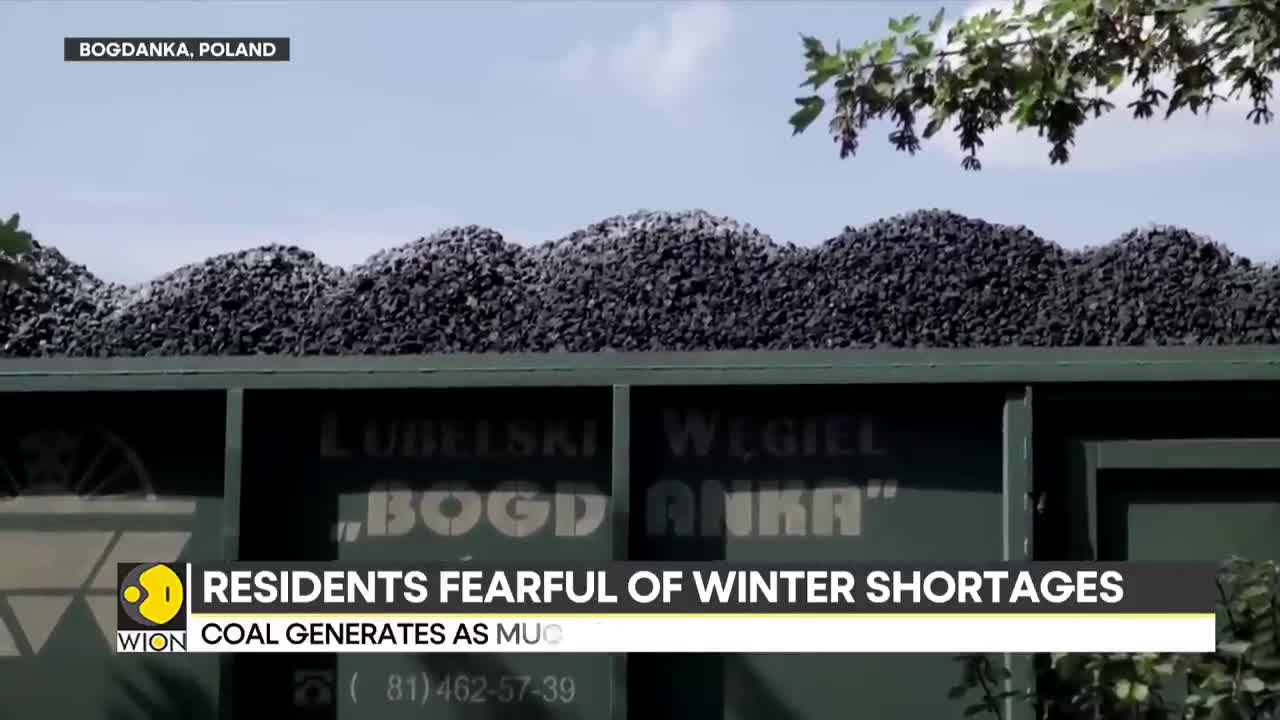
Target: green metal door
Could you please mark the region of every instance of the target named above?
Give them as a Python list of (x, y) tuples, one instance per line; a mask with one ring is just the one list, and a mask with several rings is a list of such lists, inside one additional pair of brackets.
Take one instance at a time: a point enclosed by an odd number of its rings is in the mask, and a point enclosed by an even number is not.
[[(1187, 561), (1220, 562), (1234, 556), (1256, 559), (1280, 558), (1280, 439), (1161, 439), (1080, 442), (1077, 447), (1079, 492), (1087, 509), (1087, 533), (1095, 558), (1106, 561)], [(1171, 682), (1163, 692), (1165, 701), (1176, 704), (1182, 702), (1181, 682)]]
[(1235, 556), (1263, 559), (1280, 558), (1280, 439), (1181, 439), (1171, 440), (1101, 441), (1080, 443), (1082, 487), (1089, 512), (1088, 534), (1098, 560), (1170, 561), (1177, 560), (1217, 562)]
[[(822, 562), (949, 562), (1019, 559), (1024, 547), (1019, 515), (1023, 506), (1023, 398), (1009, 399), (1002, 388), (745, 387), (706, 389), (636, 389), (632, 481), (632, 559)], [(967, 702), (947, 697), (960, 675), (960, 666), (948, 655), (766, 655), (632, 655), (628, 661), (630, 717), (713, 720), (844, 720), (848, 718), (960, 717)]]

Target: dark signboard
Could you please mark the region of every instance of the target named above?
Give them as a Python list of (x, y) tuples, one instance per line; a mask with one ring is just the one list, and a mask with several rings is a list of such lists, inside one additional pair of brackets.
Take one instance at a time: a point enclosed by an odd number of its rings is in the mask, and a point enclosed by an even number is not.
[[(962, 561), (1002, 559), (1002, 393), (989, 387), (962, 392), (948, 389), (758, 388), (656, 390), (636, 407), (631, 543), (637, 559), (767, 561)], [(947, 717), (961, 714), (946, 692), (959, 675), (956, 663), (946, 656), (645, 656), (631, 659), (631, 709), (641, 717), (819, 720), (840, 717)]]
[(117, 615), (116, 562), (221, 560), (223, 495), (224, 394), (204, 393), (8, 395), (0, 398), (5, 409), (0, 421), (0, 699), (6, 719), (31, 720), (58, 717), (112, 720), (144, 720), (215, 717), (218, 706), (219, 668), (216, 656), (152, 654), (119, 656), (114, 652)]
[[(257, 473), (288, 474), (288, 492), (245, 497), (246, 524), (264, 525), (270, 513), (301, 506), (300, 517), (275, 524), (276, 555), (268, 534), (254, 535), (254, 559), (371, 561), (532, 562), (610, 559), (612, 550), (610, 506), (610, 396), (606, 390), (547, 390), (378, 392), (312, 394), (295, 401), (274, 393), (262, 402), (272, 402), (271, 422), (255, 423), (245, 439), (250, 461), (246, 483), (264, 483)], [(496, 655), (343, 655), (325, 666), (314, 657), (290, 659), (297, 704), (334, 707), (338, 718), (530, 718), (606, 718), (613, 694), (610, 665), (596, 656)], [(262, 455), (269, 432), (292, 435), (274, 459)], [(311, 549), (299, 545), (299, 533), (311, 539)]]

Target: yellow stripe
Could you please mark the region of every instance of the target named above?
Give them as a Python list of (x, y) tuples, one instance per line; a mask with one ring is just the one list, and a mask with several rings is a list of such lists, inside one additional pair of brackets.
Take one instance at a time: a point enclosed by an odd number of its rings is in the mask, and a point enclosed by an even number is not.
[(1021, 613), (1007, 614), (985, 613), (616, 613), (604, 614), (570, 613), (520, 614), (483, 613), (460, 614), (456, 613), (394, 613), (372, 614), (351, 613), (331, 614), (318, 613), (242, 614), (217, 614), (191, 613), (191, 619), (214, 620), (282, 620), (295, 619), (320, 620), (475, 619), (516, 619), (525, 620), (548, 619), (740, 619), (1000, 619), (1103, 619), (1127, 620), (1216, 619), (1213, 613), (1132, 614), (1128, 613)]

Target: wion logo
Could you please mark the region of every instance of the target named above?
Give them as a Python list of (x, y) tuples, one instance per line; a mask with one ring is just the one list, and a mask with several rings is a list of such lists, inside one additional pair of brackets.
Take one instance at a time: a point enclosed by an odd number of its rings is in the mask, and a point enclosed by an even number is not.
[(187, 652), (186, 634), (185, 591), (183, 584), (185, 570), (182, 566), (159, 563), (119, 563), (118, 568), (118, 601), (116, 647), (118, 653), (164, 653)]

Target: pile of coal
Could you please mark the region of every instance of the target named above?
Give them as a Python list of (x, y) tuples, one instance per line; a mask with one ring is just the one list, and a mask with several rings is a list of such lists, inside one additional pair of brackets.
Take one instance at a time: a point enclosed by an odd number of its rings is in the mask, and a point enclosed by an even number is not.
[(70, 261), (54, 248), (34, 243), (31, 252), (22, 260), (29, 273), (24, 286), (0, 282), (0, 348), (5, 356), (94, 355), (93, 348), (83, 343), (108, 311), (115, 288), (97, 278), (85, 267)]
[(306, 349), (309, 315), (331, 295), (342, 271), (325, 265), (311, 252), (288, 246), (270, 246), (220, 255), (188, 266), (143, 286), (115, 292), (101, 321), (76, 335), (82, 347), (93, 348), (93, 355), (110, 356), (149, 355), (206, 355), (299, 354)]
[(1107, 245), (1077, 255), (1072, 264), (1073, 279), (1063, 317), (1070, 322), (1050, 336), (1055, 344), (1079, 345), (1268, 344), (1280, 341), (1280, 273), (1269, 267), (1257, 267), (1218, 244), (1177, 227), (1155, 226), (1129, 232)]
[(1071, 282), (1069, 254), (1023, 227), (999, 226), (947, 212), (921, 212), (883, 220), (858, 229), (850, 228), (797, 259), (791, 277), (794, 285), (806, 288), (795, 331), (797, 345), (825, 348), (864, 346), (914, 347), (974, 347), (1052, 344), (1053, 335), (1068, 323), (1069, 304), (1065, 291)]
[(1088, 346), (1280, 343), (1280, 268), (1256, 265), (1180, 227), (1151, 227), (1133, 231), (1106, 245), (1079, 252), (1066, 251), (1022, 227), (1004, 226), (941, 211), (920, 211), (844, 231), (816, 247), (802, 248), (776, 242), (750, 225), (700, 212), (643, 212), (605, 220), (530, 250), (508, 242), (496, 231), (476, 226), (453, 228), (374, 256), (348, 271), (330, 267), (299, 248), (276, 246), (218, 256), (136, 288), (105, 284), (49, 247), (36, 248), (29, 288), (0, 288), (0, 354), (8, 356), (94, 355), (397, 354), (477, 352), (761, 350), (900, 347)]
[(779, 245), (753, 227), (700, 211), (684, 213), (644, 212), (607, 219), (534, 250), (536, 274), (532, 290), (541, 305), (536, 325), (529, 326), (525, 346), (532, 351), (678, 351), (731, 348), (765, 348), (777, 346), (789, 323), (793, 292), (783, 268), (796, 249)]
[(537, 322), (528, 290), (533, 271), (526, 249), (506, 241), (500, 233), (477, 225), (448, 229), (404, 246), (378, 253), (346, 274), (319, 306), (319, 311), (309, 319), (311, 341), (305, 349), (310, 354), (409, 354), (463, 352), (521, 352), (528, 325)]

